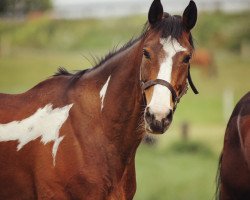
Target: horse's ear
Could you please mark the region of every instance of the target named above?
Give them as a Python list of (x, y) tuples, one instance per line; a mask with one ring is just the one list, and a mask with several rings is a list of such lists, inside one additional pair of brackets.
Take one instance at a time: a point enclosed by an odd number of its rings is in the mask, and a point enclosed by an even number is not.
[(151, 25), (154, 25), (156, 22), (161, 21), (161, 20), (163, 16), (163, 7), (160, 0), (154, 0), (152, 4), (151, 5), (148, 15), (148, 20)]
[(183, 14), (183, 23), (186, 30), (189, 31), (195, 26), (197, 19), (197, 8), (195, 2), (192, 0), (191, 0), (189, 4), (186, 8)]

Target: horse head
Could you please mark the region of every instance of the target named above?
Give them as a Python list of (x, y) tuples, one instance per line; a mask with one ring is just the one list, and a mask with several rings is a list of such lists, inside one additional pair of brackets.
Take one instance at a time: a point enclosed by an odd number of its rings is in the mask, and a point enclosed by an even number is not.
[(182, 16), (171, 16), (170, 14), (163, 12), (163, 7), (160, 0), (154, 0), (149, 10), (148, 17), (148, 24), (143, 43), (143, 56), (140, 68), (140, 78), (144, 97), (145, 105), (144, 119), (147, 132), (154, 133), (164, 133), (171, 124), (176, 106), (182, 96), (186, 93), (188, 81), (196, 94), (197, 92), (191, 81), (189, 71), (190, 64), (189, 63), (191, 57), (194, 49), (191, 32), (197, 21), (197, 8), (195, 3), (191, 0), (189, 4), (184, 11)]

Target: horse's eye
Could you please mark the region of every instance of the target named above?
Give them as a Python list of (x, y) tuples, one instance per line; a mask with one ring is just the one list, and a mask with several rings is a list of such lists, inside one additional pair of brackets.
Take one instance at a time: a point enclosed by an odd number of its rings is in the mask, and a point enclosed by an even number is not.
[(144, 55), (146, 59), (151, 59), (151, 58), (150, 54), (147, 50), (143, 49), (143, 55)]
[(183, 58), (183, 63), (184, 63), (188, 64), (191, 58), (191, 56), (189, 55), (187, 56), (185, 56), (184, 60)]

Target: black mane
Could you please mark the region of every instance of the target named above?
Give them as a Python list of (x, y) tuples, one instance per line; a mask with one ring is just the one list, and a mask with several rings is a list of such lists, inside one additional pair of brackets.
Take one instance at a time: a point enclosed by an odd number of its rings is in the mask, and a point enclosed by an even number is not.
[(59, 76), (69, 76), (73, 75), (73, 74), (69, 72), (63, 67), (59, 67), (56, 73), (53, 75), (54, 77)]
[[(127, 43), (117, 50), (117, 48), (113, 48), (107, 55), (102, 58), (96, 60), (95, 62), (95, 66), (91, 68), (83, 70), (80, 70), (75, 73), (71, 73), (69, 72), (64, 68), (60, 67), (56, 73), (52, 76), (71, 76), (71, 80), (70, 78), (71, 84), (75, 82), (79, 79), (87, 72), (89, 72), (101, 66), (108, 60), (114, 56), (127, 49), (130, 47), (139, 40), (147, 36), (147, 35), (150, 31), (154, 31), (161, 32), (162, 36), (162, 38), (166, 38), (170, 36), (173, 39), (179, 39), (182, 35), (183, 31), (185, 31), (185, 29), (182, 23), (182, 17), (177, 15), (172, 16), (168, 13), (164, 13), (164, 18), (154, 26), (150, 28), (150, 26), (148, 22), (144, 25), (141, 35), (139, 37), (130, 39)], [(190, 36), (189, 41), (193, 48), (194, 47), (193, 42), (192, 36), (190, 33)]]

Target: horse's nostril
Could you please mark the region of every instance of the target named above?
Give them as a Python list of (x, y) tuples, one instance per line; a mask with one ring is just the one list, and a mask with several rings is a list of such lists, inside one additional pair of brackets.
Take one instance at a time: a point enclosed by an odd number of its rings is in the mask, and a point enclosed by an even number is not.
[(165, 129), (166, 128), (170, 125), (171, 121), (172, 120), (169, 120), (166, 118), (162, 120), (162, 125)]
[(167, 118), (162, 119), (162, 124), (165, 130), (168, 128), (172, 121), (173, 117), (173, 112), (174, 111), (170, 110), (166, 117)]
[(148, 123), (152, 123), (153, 119), (154, 121), (154, 116), (155, 115), (151, 114), (149, 106), (148, 108), (147, 106), (145, 114), (145, 118)]
[(170, 110), (166, 117), (167, 120), (171, 122), (173, 118), (173, 112), (174, 111)]

